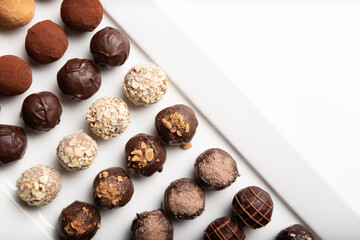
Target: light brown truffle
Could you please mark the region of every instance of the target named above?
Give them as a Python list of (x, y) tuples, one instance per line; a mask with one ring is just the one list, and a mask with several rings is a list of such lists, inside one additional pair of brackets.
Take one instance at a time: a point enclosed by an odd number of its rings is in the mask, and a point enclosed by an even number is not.
[(35, 4), (34, 0), (1, 0), (0, 3), (0, 25), (1, 25), (7, 28), (17, 28), (25, 25), (31, 21), (33, 19), (35, 10)]

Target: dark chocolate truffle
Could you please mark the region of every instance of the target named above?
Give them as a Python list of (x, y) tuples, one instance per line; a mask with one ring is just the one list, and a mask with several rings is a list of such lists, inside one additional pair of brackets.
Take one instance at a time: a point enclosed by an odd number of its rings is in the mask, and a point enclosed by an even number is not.
[(44, 64), (50, 63), (55, 61), (61, 58), (67, 49), (68, 45), (68, 41), (66, 36), (64, 32), (60, 26), (53, 22), (49, 20), (45, 20), (37, 23), (28, 30), (25, 42), (25, 47), (27, 52), (29, 56), (38, 62)]
[(95, 34), (92, 38), (90, 44), (90, 50), (95, 62), (103, 67), (111, 66), (115, 67), (116, 66), (120, 66), (124, 64), (128, 57), (130, 49), (130, 44), (128, 39), (125, 33), (117, 29), (110, 27), (106, 27)]
[(239, 191), (234, 197), (232, 204), (235, 214), (238, 220), (243, 223), (250, 228), (254, 229), (263, 227), (270, 222), (273, 210), (273, 203), (270, 195), (265, 191), (259, 187), (254, 186), (250, 186)]
[(158, 113), (155, 119), (155, 125), (158, 134), (161, 139), (166, 143), (172, 145), (185, 145), (185, 148), (188, 148), (191, 141), (195, 134), (198, 125), (198, 121), (194, 112), (191, 108), (185, 105), (178, 104), (164, 109)]
[(169, 218), (165, 215), (161, 209), (160, 209), (149, 212), (144, 212), (137, 215), (133, 222), (131, 227), (132, 237), (133, 240), (173, 240), (173, 227), (172, 223)]
[(27, 126), (35, 130), (42, 131), (48, 131), (55, 127), (60, 122), (60, 118), (62, 113), (62, 108), (58, 98), (53, 94), (49, 92), (44, 91), (44, 92), (35, 93), (28, 96), (24, 101), (22, 106), (21, 115), (23, 119)]
[(131, 199), (134, 192), (134, 189), (131, 178), (128, 175), (122, 168), (115, 167), (102, 170), (96, 177), (93, 184), (94, 193), (93, 195), (95, 204), (100, 207), (109, 209), (121, 207), (126, 205)]
[(96, 67), (90, 60), (74, 58), (67, 61), (67, 62), (59, 71), (57, 75), (57, 81), (60, 89), (64, 94), (77, 101), (87, 99), (94, 95), (99, 89), (101, 85), (101, 76), (99, 71)]
[(243, 240), (247, 239), (242, 229), (228, 217), (220, 217), (222, 218), (218, 218), (211, 223), (209, 225), (205, 231), (204, 232), (203, 240)]
[(203, 189), (196, 184), (193, 180), (186, 178), (182, 178), (172, 182), (167, 188), (165, 192), (164, 198), (164, 202), (165, 208), (170, 215), (177, 219), (193, 219), (196, 217), (201, 215), (205, 209), (205, 195)]
[(103, 15), (103, 8), (99, 0), (63, 0), (61, 7), (61, 17), (66, 26), (70, 29), (74, 31), (84, 32), (89, 31), (93, 31), (100, 23), (102, 19)]
[(23, 128), (17, 126), (7, 125), (0, 124), (0, 160), (3, 164), (7, 164), (13, 161), (18, 160), (22, 158), (26, 150), (27, 146), (27, 136)]
[(146, 176), (150, 176), (156, 172), (156, 171), (161, 172), (166, 159), (166, 150), (163, 144), (156, 138), (152, 136), (144, 134), (138, 134), (130, 139), (127, 143), (125, 147), (125, 153), (127, 165), (130, 172)]
[(296, 224), (284, 229), (276, 236), (275, 240), (314, 240), (316, 239), (314, 235), (311, 230), (304, 226), (299, 224)]
[(101, 226), (101, 217), (99, 211), (91, 205), (87, 203), (79, 201), (75, 201), (71, 204), (63, 209), (58, 219), (58, 231), (62, 239), (81, 240), (88, 240), (93, 238), (93, 237)]
[(220, 190), (225, 188), (231, 185), (236, 179), (239, 175), (236, 163), (230, 154), (221, 149), (215, 148), (207, 150), (198, 156), (195, 163), (195, 171), (197, 178), (202, 186), (207, 189), (212, 190)]
[(31, 86), (32, 82), (32, 73), (31, 69), (26, 62), (25, 62), (20, 58), (16, 56), (12, 55), (5, 55), (0, 57), (0, 94), (7, 96), (12, 96), (21, 94), (25, 92)]

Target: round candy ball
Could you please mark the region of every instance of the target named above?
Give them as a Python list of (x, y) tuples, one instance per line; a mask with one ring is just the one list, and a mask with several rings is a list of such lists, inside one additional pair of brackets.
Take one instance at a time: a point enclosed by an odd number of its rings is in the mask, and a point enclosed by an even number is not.
[(259, 187), (254, 186), (250, 186), (239, 191), (234, 197), (232, 204), (232, 206), (236, 216), (241, 222), (251, 229), (255, 229), (263, 227), (268, 224), (271, 220), (273, 209), (273, 202), (270, 195), (265, 191)]
[(284, 229), (276, 236), (275, 240), (314, 240), (316, 239), (314, 233), (308, 228), (304, 226), (299, 224), (296, 224)]
[(63, 30), (60, 26), (53, 22), (49, 20), (45, 20), (37, 23), (28, 30), (25, 41), (25, 47), (27, 52), (29, 56), (41, 64), (45, 64), (53, 62), (61, 58), (67, 49), (68, 45), (68, 40)]
[(7, 125), (0, 124), (0, 160), (3, 164), (7, 164), (16, 160), (18, 160), (22, 158), (26, 150), (27, 146), (27, 137), (26, 133), (23, 128), (17, 126)]
[(29, 205), (34, 206), (44, 206), (48, 204), (54, 200), (61, 189), (62, 184), (61, 179), (59, 172), (52, 168), (42, 164), (37, 165), (24, 171), (16, 182), (16, 184), (18, 191), (17, 193), (19, 197)]
[(0, 25), (1, 25), (7, 28), (17, 28), (25, 25), (31, 21), (33, 19), (35, 10), (35, 4), (34, 0), (1, 0), (0, 3)]
[(131, 68), (125, 77), (124, 81), (123, 90), (127, 97), (136, 105), (150, 105), (156, 103), (161, 100), (167, 91), (167, 80), (166, 73), (159, 67), (153, 64), (147, 63), (140, 63)]
[(237, 223), (233, 222), (229, 217), (220, 217), (222, 218), (218, 218), (211, 223), (209, 225), (204, 232), (203, 240), (244, 240), (247, 238), (246, 237), (243, 230), (239, 227)]

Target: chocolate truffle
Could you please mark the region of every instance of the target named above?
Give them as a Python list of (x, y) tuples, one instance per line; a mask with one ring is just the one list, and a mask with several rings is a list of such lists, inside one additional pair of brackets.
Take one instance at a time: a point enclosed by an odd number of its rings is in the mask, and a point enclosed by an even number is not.
[(120, 66), (124, 64), (128, 57), (130, 49), (130, 44), (128, 39), (125, 33), (117, 29), (110, 27), (106, 27), (95, 34), (92, 38), (90, 44), (90, 50), (95, 62), (96, 63), (103, 67), (111, 67)]
[(284, 229), (276, 236), (275, 240), (314, 240), (316, 239), (314, 235), (311, 230), (304, 226), (299, 224), (296, 224)]
[(124, 81), (123, 90), (127, 97), (136, 105), (150, 105), (156, 103), (161, 100), (167, 91), (167, 78), (165, 72), (159, 67), (153, 64), (147, 63), (141, 63), (134, 66), (126, 75)]
[(221, 149), (216, 148), (212, 148), (207, 150), (198, 156), (195, 163), (195, 170), (196, 176), (202, 186), (207, 189), (212, 190), (220, 190), (225, 188), (231, 185), (236, 179), (239, 175), (236, 163), (230, 154), (225, 151)]
[(137, 215), (133, 222), (131, 227), (132, 237), (133, 240), (173, 240), (173, 227), (172, 223), (169, 218), (165, 215), (161, 209), (160, 209), (149, 212), (144, 212)]
[(93, 139), (87, 134), (82, 131), (77, 132), (69, 135), (62, 139), (59, 144), (57, 148), (57, 156), (59, 161), (63, 167), (70, 171), (76, 171), (83, 170), (89, 168), (95, 159), (97, 154), (97, 145), (94, 139)]
[(146, 176), (150, 176), (156, 172), (156, 171), (161, 172), (166, 159), (166, 150), (163, 144), (156, 138), (152, 136), (144, 134), (138, 134), (130, 139), (127, 143), (125, 147), (125, 153), (127, 165), (130, 172)]
[(191, 147), (191, 141), (195, 134), (198, 125), (198, 121), (193, 110), (189, 107), (185, 105), (178, 104), (164, 109), (158, 113), (155, 119), (155, 126), (158, 134), (161, 139), (166, 143), (172, 145), (183, 145), (184, 148), (188, 148)]
[(35, 4), (34, 0), (1, 0), (0, 3), (0, 25), (1, 25), (7, 28), (17, 28), (25, 25), (31, 21), (33, 19), (35, 10)]
[(232, 204), (233, 209), (237, 218), (249, 228), (254, 229), (263, 227), (270, 222), (273, 210), (273, 203), (270, 195), (265, 191), (259, 187), (254, 186), (250, 186), (239, 191), (234, 197)]
[(7, 125), (0, 124), (0, 160), (3, 164), (7, 164), (13, 161), (18, 160), (22, 158), (26, 150), (27, 146), (27, 136), (23, 128), (17, 126)]
[(23, 103), (21, 112), (21, 116), (28, 127), (38, 131), (48, 131), (55, 127), (60, 122), (60, 118), (62, 113), (62, 108), (59, 99), (55, 95), (50, 92), (43, 91), (45, 92), (34, 93), (26, 97)]
[(58, 231), (62, 239), (81, 240), (87, 240), (92, 239), (98, 230), (101, 226), (101, 217), (99, 211), (91, 205), (87, 203), (79, 201), (75, 201), (71, 204), (63, 209), (58, 219)]
[(89, 107), (87, 111), (86, 120), (94, 134), (107, 140), (119, 136), (123, 132), (124, 132), (130, 123), (130, 115), (128, 107), (124, 101), (118, 98), (109, 96), (106, 96), (101, 98), (96, 101)]
[(102, 170), (96, 177), (93, 184), (94, 193), (93, 195), (95, 204), (100, 207), (109, 209), (121, 207), (126, 205), (131, 199), (134, 192), (134, 189), (131, 178), (128, 175), (122, 168), (115, 167)]
[(78, 101), (87, 99), (94, 95), (99, 89), (101, 85), (101, 76), (99, 71), (96, 67), (90, 60), (74, 58), (67, 61), (67, 62), (60, 70), (57, 75), (57, 79), (58, 85), (61, 91), (72, 99)]
[(167, 188), (165, 192), (164, 198), (164, 202), (165, 208), (170, 215), (177, 219), (193, 219), (196, 217), (201, 215), (205, 209), (205, 195), (203, 189), (196, 184), (193, 180), (186, 178), (182, 178), (172, 182)]
[(205, 231), (204, 232), (203, 240), (243, 240), (247, 239), (242, 229), (228, 217), (220, 217), (222, 218), (218, 218), (211, 223), (209, 225)]
[(32, 73), (31, 69), (26, 62), (16, 56), (12, 55), (5, 55), (0, 57), (0, 94), (7, 96), (12, 96), (21, 94), (25, 92), (31, 86), (32, 82)]
[(53, 62), (61, 58), (67, 49), (68, 45), (68, 41), (66, 36), (64, 32), (60, 26), (53, 22), (49, 20), (45, 20), (37, 23), (29, 29), (26, 36), (25, 45), (26, 50), (29, 56), (41, 64), (45, 64)]
[(61, 178), (59, 172), (52, 168), (42, 164), (33, 167), (26, 170), (22, 173), (20, 178), (16, 181), (16, 185), (18, 190), (18, 196), (29, 205), (34, 206), (44, 206), (48, 204), (54, 200), (61, 189)]
[(74, 31), (84, 32), (89, 31), (93, 31), (100, 23), (102, 19), (103, 15), (103, 8), (99, 0), (64, 0), (61, 5), (61, 17), (66, 26), (70, 29)]

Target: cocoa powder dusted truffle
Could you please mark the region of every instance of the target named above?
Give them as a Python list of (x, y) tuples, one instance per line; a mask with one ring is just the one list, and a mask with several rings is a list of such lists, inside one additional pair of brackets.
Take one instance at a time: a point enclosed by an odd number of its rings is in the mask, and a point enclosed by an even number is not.
[(284, 229), (276, 236), (275, 240), (316, 240), (314, 233), (308, 228), (304, 226), (299, 224), (296, 224)]
[(21, 94), (28, 90), (32, 83), (32, 73), (31, 69), (26, 62), (25, 62), (20, 58), (16, 56), (12, 55), (5, 55), (0, 57), (0, 94), (7, 96), (12, 96)]
[(48, 204), (54, 200), (60, 191), (62, 183), (61, 178), (59, 172), (52, 168), (42, 164), (37, 165), (24, 171), (16, 182), (16, 184), (18, 191), (17, 193), (19, 197), (29, 205), (34, 206), (44, 206)]
[(26, 150), (27, 146), (27, 136), (23, 128), (16, 126), (0, 124), (0, 160), (3, 164), (7, 164), (16, 160), (18, 160), (22, 158)]
[(161, 172), (166, 159), (166, 150), (163, 144), (156, 138), (152, 136), (144, 134), (138, 134), (130, 139), (127, 143), (125, 147), (125, 153), (127, 165), (130, 172), (146, 176), (150, 176), (156, 172), (156, 171)]
[(241, 222), (251, 229), (255, 229), (263, 227), (268, 224), (271, 220), (273, 209), (273, 202), (270, 195), (265, 191), (259, 187), (251, 186), (240, 190), (234, 197), (232, 204), (233, 209), (237, 218)]
[(195, 218), (201, 215), (205, 209), (205, 195), (203, 190), (193, 180), (186, 178), (182, 178), (172, 182), (167, 188), (165, 192), (164, 199), (164, 203), (166, 211), (176, 219), (186, 219), (186, 220)]
[(205, 231), (204, 232), (203, 240), (243, 240), (247, 239), (243, 231), (238, 225), (238, 224), (234, 222), (228, 217), (222, 217), (215, 220), (211, 223), (209, 225)]
[(225, 188), (231, 185), (236, 179), (239, 175), (236, 163), (230, 154), (221, 149), (216, 148), (212, 148), (207, 150), (198, 156), (195, 163), (195, 171), (197, 178), (203, 187), (210, 190), (220, 190)]
[(93, 184), (94, 193), (93, 195), (95, 204), (100, 207), (109, 209), (121, 207), (126, 205), (131, 199), (134, 192), (134, 188), (131, 180), (127, 173), (121, 168), (117, 167), (113, 167), (104, 170), (99, 173), (96, 177)]
[(37, 23), (29, 29), (26, 36), (25, 45), (26, 50), (29, 56), (41, 64), (45, 64), (53, 62), (61, 58), (67, 49), (68, 45), (68, 40), (64, 32), (60, 26), (53, 22), (49, 20), (45, 20)]
[(173, 227), (172, 223), (169, 218), (165, 215), (161, 209), (160, 209), (149, 212), (144, 212), (137, 215), (133, 222), (131, 227), (132, 237), (133, 240), (173, 240)]
[(101, 226), (101, 216), (98, 210), (91, 205), (87, 203), (79, 201), (75, 201), (71, 204), (63, 209), (58, 219), (58, 231), (62, 239), (81, 240), (87, 240), (92, 239), (98, 230)]
[(10, 0), (1, 0), (0, 3), (0, 25), (1, 25), (7, 28), (17, 28), (25, 25), (31, 21), (33, 19), (35, 10), (35, 4), (34, 0), (16, 0), (18, 1)]

